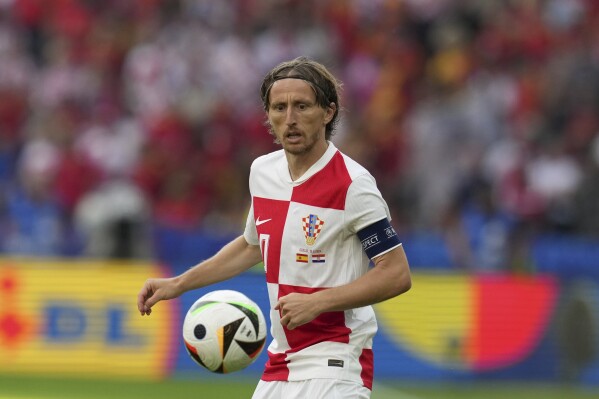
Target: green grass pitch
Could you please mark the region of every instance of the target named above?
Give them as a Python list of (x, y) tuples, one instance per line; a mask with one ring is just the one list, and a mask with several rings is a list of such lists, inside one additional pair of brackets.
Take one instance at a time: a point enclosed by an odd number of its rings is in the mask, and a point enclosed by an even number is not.
[[(237, 378), (233, 375), (219, 376), (210, 379), (205, 376), (197, 379), (188, 378), (170, 379), (163, 381), (115, 380), (90, 379), (40, 376), (0, 375), (0, 399), (182, 399), (211, 398), (234, 399), (251, 398), (256, 381)], [(576, 386), (516, 384), (501, 382), (491, 384), (429, 384), (380, 382), (376, 384), (371, 399), (516, 399), (590, 399), (599, 397), (599, 386), (593, 389)]]

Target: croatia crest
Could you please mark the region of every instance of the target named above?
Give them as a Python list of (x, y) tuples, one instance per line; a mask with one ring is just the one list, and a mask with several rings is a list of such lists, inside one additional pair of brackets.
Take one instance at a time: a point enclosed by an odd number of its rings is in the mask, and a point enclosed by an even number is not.
[(302, 218), (302, 226), (305, 236), (306, 244), (310, 246), (314, 244), (316, 239), (320, 233), (325, 222), (317, 217), (319, 216), (312, 214), (308, 216)]

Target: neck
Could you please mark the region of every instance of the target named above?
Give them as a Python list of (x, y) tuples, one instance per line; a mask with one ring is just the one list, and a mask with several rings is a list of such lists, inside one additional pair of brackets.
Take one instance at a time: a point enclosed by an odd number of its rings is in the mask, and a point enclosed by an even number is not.
[(294, 181), (298, 179), (313, 165), (324, 155), (329, 145), (327, 141), (323, 141), (315, 146), (308, 152), (297, 154), (291, 153), (286, 151), (286, 155), (288, 163), (289, 172), (292, 180)]

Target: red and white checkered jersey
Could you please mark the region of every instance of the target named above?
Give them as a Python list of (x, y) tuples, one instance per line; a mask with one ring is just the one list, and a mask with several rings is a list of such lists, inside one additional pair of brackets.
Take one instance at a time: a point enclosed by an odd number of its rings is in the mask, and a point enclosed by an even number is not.
[(261, 247), (270, 302), (271, 332), (273, 340), (268, 349), (268, 359), (262, 380), (301, 380), (315, 378), (332, 378), (358, 382), (371, 389), (373, 369), (372, 340), (378, 328), (373, 309), (369, 306), (350, 310), (324, 313), (311, 322), (289, 331), (280, 324), (280, 314), (273, 309), (279, 298), (293, 292), (308, 293), (349, 283), (367, 272), (370, 263), (355, 232), (373, 223), (390, 217), (388, 208), (377, 187), (374, 179), (367, 170), (341, 152), (329, 141), (327, 152), (299, 180), (291, 181), (287, 162), (283, 149), (260, 157), (252, 164), (249, 181), (252, 201), (244, 235), (248, 243)]

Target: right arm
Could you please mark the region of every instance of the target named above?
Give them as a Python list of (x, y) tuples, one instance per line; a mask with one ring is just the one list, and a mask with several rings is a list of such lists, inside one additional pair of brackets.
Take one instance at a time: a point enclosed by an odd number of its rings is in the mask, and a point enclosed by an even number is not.
[(258, 263), (262, 260), (259, 246), (249, 245), (243, 236), (239, 236), (225, 246), (212, 257), (196, 265), (178, 276), (170, 278), (160, 278), (148, 279), (138, 294), (137, 303), (141, 315), (150, 314), (153, 305), (162, 300), (175, 298), (188, 291), (210, 285), (234, 277)]

